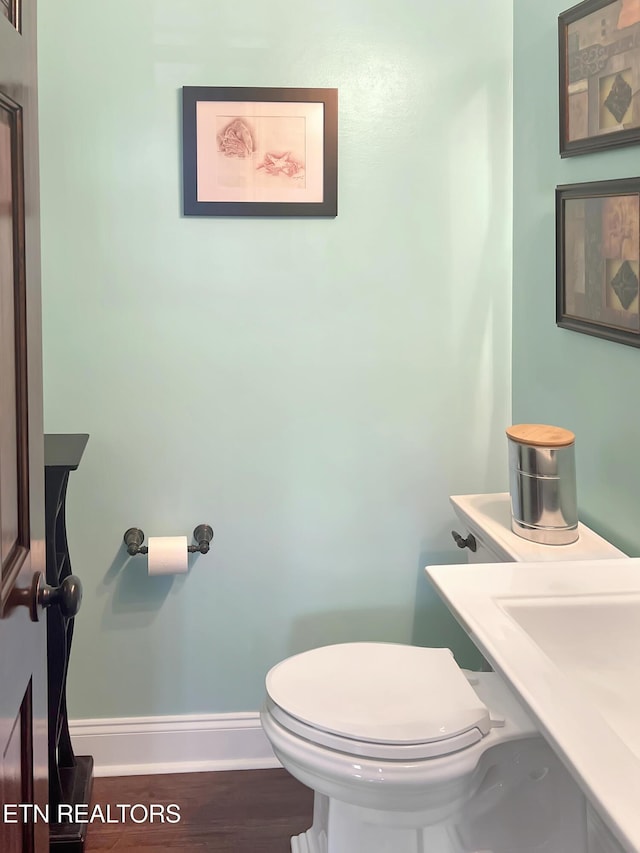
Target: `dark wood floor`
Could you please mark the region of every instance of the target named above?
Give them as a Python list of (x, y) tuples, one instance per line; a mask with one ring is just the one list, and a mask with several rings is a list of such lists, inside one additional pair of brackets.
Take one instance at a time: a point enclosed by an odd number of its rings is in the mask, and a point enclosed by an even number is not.
[[(122, 853), (152, 853), (186, 851), (222, 853), (290, 853), (290, 836), (304, 831), (311, 825), (313, 793), (281, 769), (225, 772), (98, 778), (94, 780), (92, 802), (101, 806), (106, 815), (106, 805), (111, 804), (113, 818), (116, 804), (168, 805), (174, 803), (180, 806), (181, 822), (173, 824), (156, 822), (137, 825), (130, 820), (115, 824), (89, 823), (85, 852), (112, 850)], [(139, 809), (135, 816), (141, 818), (144, 813)]]

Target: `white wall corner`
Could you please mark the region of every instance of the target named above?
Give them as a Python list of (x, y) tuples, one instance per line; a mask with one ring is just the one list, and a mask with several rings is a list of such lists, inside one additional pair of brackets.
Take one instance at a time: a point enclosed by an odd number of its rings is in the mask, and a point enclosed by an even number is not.
[(281, 767), (262, 729), (258, 712), (248, 713), (75, 720), (70, 721), (69, 727), (75, 755), (93, 755), (95, 776), (112, 776), (270, 768)]

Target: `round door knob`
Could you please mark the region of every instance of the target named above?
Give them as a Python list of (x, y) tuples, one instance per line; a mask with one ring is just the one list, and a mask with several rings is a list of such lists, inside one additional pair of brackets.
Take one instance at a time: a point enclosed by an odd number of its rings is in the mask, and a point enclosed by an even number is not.
[(41, 573), (38, 578), (36, 590), (36, 605), (45, 608), (57, 605), (65, 618), (73, 618), (78, 612), (81, 605), (83, 591), (80, 579), (74, 575), (67, 576), (58, 587), (52, 587), (45, 582), (44, 577)]

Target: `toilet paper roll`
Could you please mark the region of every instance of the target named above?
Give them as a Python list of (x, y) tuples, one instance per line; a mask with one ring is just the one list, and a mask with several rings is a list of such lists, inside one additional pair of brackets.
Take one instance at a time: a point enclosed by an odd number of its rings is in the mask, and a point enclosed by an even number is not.
[(149, 537), (148, 544), (148, 575), (153, 576), (175, 574), (182, 574), (187, 572), (188, 566), (187, 536), (174, 536), (172, 537)]

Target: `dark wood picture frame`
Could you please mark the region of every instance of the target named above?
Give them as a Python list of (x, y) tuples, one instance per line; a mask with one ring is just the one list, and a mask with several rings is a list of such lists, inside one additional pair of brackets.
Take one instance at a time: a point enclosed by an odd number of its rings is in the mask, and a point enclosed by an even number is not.
[(183, 192), (185, 216), (296, 216), (335, 217), (337, 213), (337, 148), (338, 101), (337, 89), (320, 88), (220, 87), (185, 87), (182, 91), (183, 126)]
[(556, 191), (556, 240), (557, 244), (556, 295), (556, 323), (560, 327), (640, 348), (639, 280), (640, 276), (640, 177), (557, 186)]
[(640, 8), (636, 0), (586, 0), (559, 15), (559, 85), (560, 155), (566, 157), (640, 142)]

